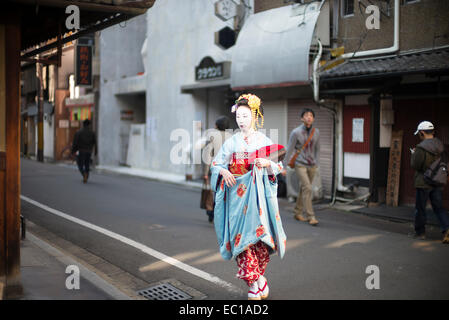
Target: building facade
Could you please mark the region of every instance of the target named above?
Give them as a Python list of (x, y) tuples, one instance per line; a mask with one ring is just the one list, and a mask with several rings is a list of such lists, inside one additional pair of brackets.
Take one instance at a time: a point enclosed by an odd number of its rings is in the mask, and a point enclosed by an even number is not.
[[(92, 121), (94, 130), (96, 130), (96, 112), (99, 71), (98, 64), (98, 54), (95, 43), (95, 35), (91, 34), (73, 42), (68, 43), (62, 47), (61, 65), (51, 64), (39, 66), (35, 63), (22, 64), (21, 117), (21, 154), (37, 160), (39, 149), (39, 130), (38, 105), (40, 81), (39, 70), (42, 70), (43, 120), (43, 155), (45, 161), (54, 161), (67, 160), (70, 153), (70, 149), (75, 133), (82, 127), (82, 121), (88, 119)], [(91, 64), (92, 68), (90, 85), (76, 85), (76, 49), (78, 45), (87, 45), (92, 49)]]
[[(124, 165), (178, 175), (196, 179), (201, 177), (201, 154), (199, 138), (208, 129), (214, 127), (215, 119), (222, 114), (231, 118), (232, 128), (237, 128), (230, 108), (240, 93), (251, 92), (260, 96), (264, 104), (266, 134), (277, 142), (286, 146), (290, 132), (300, 124), (300, 110), (306, 107), (313, 108), (317, 114), (317, 125), (322, 132), (322, 144), (321, 179), (316, 179), (315, 194), (319, 197), (331, 195), (333, 183), (333, 132), (334, 117), (331, 111), (319, 107), (314, 103), (310, 80), (313, 58), (316, 52), (317, 29), (325, 47), (330, 48), (331, 41), (329, 32), (330, 6), (324, 1), (308, 1), (305, 5), (272, 1), (234, 1), (238, 6), (236, 18), (222, 19), (216, 13), (218, 1), (197, 0), (186, 2), (168, 0), (158, 2), (147, 12), (145, 22), (141, 16), (128, 22), (126, 26), (116, 26), (101, 33), (101, 83), (99, 121), (100, 164), (108, 166)], [(229, 29), (238, 34), (234, 44), (226, 47), (216, 38)], [(297, 196), (297, 183), (293, 182), (290, 194)], [(299, 43), (295, 39), (303, 35), (309, 40)], [(118, 46), (128, 48), (119, 51)], [(212, 70), (208, 75), (204, 70)], [(289, 172), (291, 179), (296, 177)], [(284, 47), (279, 53), (279, 46)]]
[[(448, 148), (449, 119), (447, 109), (449, 102), (447, 95), (449, 68), (449, 21), (447, 17), (449, 6), (448, 1), (428, 0), (413, 1), (397, 0), (388, 2), (382, 1), (369, 1), (379, 8), (379, 29), (368, 29), (365, 22), (369, 17), (364, 10), (370, 3), (363, 1), (334, 1), (334, 9), (341, 14), (335, 27), (338, 31), (336, 45), (344, 47), (345, 54), (331, 61), (335, 65), (338, 60), (343, 63), (321, 72), (320, 97), (340, 109), (342, 136), (339, 154), (343, 157), (339, 171), (341, 178), (342, 190), (353, 184), (364, 187), (372, 202), (391, 202), (391, 198), (400, 204), (411, 205), (415, 202), (415, 190), (413, 184), (414, 171), (410, 166), (410, 149), (419, 143), (419, 139), (413, 135), (419, 122), (426, 120), (433, 122), (436, 128), (436, 134)], [(392, 152), (392, 141), (401, 142), (399, 158), (395, 160)], [(444, 192), (444, 204), (449, 206), (448, 192)], [(391, 139), (397, 136), (401, 136), (399, 140)], [(396, 169), (390, 167), (394, 164)]]

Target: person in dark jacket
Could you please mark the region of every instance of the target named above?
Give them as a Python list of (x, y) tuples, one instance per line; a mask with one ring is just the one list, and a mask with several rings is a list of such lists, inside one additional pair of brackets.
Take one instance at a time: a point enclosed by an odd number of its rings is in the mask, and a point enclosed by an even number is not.
[(433, 210), (439, 221), (444, 235), (443, 239), (443, 243), (449, 243), (449, 218), (447, 213), (442, 204), (442, 187), (435, 187), (427, 184), (424, 178), (424, 173), (429, 166), (443, 154), (444, 150), (444, 145), (438, 138), (434, 137), (434, 127), (432, 123), (427, 121), (423, 121), (419, 125), (415, 135), (419, 135), (421, 142), (412, 150), (411, 161), (411, 167), (415, 170), (414, 183), (416, 190), (415, 233), (414, 238), (425, 239), (426, 209), (427, 200), (430, 199)]
[(83, 128), (76, 132), (73, 142), (72, 147), (72, 155), (75, 155), (78, 150), (77, 162), (78, 168), (80, 172), (83, 177), (83, 183), (87, 182), (89, 175), (91, 157), (94, 146), (95, 148), (95, 156), (97, 153), (96, 142), (96, 138), (94, 133), (90, 127), (90, 121), (86, 119), (83, 122)]

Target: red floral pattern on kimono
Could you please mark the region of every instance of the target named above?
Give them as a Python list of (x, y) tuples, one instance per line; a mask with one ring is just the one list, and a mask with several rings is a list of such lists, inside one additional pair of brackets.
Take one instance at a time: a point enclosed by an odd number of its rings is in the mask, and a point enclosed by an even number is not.
[(259, 237), (265, 233), (265, 230), (263, 225), (259, 226), (256, 230), (256, 236)]
[(270, 260), (268, 248), (263, 242), (259, 241), (255, 245), (251, 245), (248, 249), (239, 254), (236, 259), (237, 263), (239, 269), (237, 274), (237, 278), (244, 280), (249, 287), (260, 278), (259, 277), (264, 275), (267, 266)]
[(244, 184), (240, 184), (238, 187), (237, 191), (237, 195), (240, 197), (242, 197), (245, 193), (247, 189), (246, 185)]
[(241, 235), (240, 233), (236, 235), (235, 240), (234, 247), (237, 247), (239, 244), (241, 239)]

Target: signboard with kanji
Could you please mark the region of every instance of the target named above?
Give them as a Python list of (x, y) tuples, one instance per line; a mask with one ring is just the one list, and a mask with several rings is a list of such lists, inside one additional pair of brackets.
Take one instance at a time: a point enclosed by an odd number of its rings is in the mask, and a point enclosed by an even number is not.
[(195, 80), (197, 81), (206, 80), (210, 80), (224, 77), (224, 63), (215, 63), (215, 61), (210, 57), (205, 57), (195, 69)]
[(92, 46), (88, 45), (77, 45), (76, 50), (76, 61), (75, 86), (92, 86)]
[(386, 196), (386, 206), (398, 206), (399, 201), (399, 190), (400, 174), (401, 162), (402, 150), (403, 130), (392, 132), (389, 163), (388, 178)]

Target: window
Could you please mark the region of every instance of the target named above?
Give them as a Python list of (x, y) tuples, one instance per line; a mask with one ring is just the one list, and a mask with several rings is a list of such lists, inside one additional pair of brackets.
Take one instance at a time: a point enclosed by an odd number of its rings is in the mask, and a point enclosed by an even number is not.
[(343, 17), (349, 16), (353, 16), (354, 14), (354, 0), (342, 0), (342, 13)]

